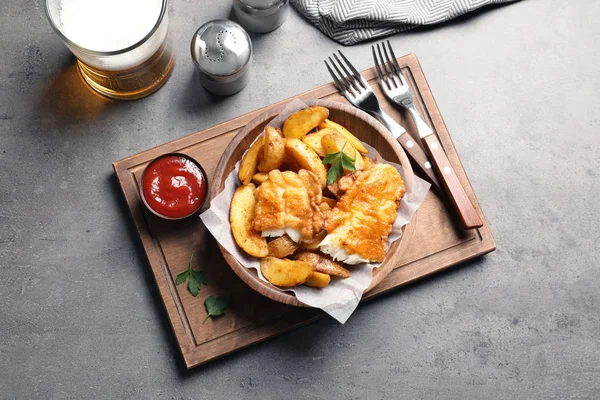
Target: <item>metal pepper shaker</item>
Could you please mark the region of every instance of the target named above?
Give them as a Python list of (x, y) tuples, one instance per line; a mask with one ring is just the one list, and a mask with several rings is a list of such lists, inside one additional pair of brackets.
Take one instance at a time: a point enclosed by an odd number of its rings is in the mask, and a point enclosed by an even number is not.
[(212, 93), (219, 95), (230, 95), (238, 92), (244, 88), (248, 82), (252, 56), (252, 45), (248, 33), (238, 24), (229, 20), (220, 19), (211, 21), (201, 26), (194, 35), (191, 42), (191, 52), (192, 58), (200, 74), (200, 80), (203, 86)]
[(250, 31), (260, 33), (269, 32), (279, 27), (286, 19), (289, 7), (289, 0), (233, 0), (233, 8), (240, 24)]

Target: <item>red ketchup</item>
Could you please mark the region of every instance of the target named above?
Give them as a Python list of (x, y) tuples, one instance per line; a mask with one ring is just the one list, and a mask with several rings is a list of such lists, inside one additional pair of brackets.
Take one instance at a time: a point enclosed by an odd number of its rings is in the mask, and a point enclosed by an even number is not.
[(206, 197), (207, 187), (205, 174), (197, 164), (185, 156), (179, 155), (165, 155), (154, 160), (148, 165), (142, 176), (142, 184), (143, 198), (147, 206), (158, 215), (171, 219), (178, 219), (187, 217), (197, 211), (202, 205)]

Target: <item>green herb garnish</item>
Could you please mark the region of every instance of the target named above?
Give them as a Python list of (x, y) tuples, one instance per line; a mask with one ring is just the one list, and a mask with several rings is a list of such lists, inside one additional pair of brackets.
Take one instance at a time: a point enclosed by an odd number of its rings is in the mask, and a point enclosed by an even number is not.
[(192, 252), (190, 259), (189, 265), (187, 270), (179, 274), (176, 278), (176, 285), (179, 285), (183, 283), (188, 279), (188, 289), (195, 298), (198, 294), (201, 284), (207, 285), (208, 283), (206, 273), (201, 271), (194, 271), (192, 268), (192, 263), (194, 252)]
[(208, 314), (204, 320), (203, 323), (210, 317), (216, 317), (222, 315), (226, 309), (230, 306), (231, 302), (231, 296), (220, 296), (216, 298), (210, 295), (205, 301), (205, 307)]
[(352, 172), (357, 171), (354, 164), (355, 160), (350, 157), (346, 154), (343, 151), (348, 141), (346, 141), (343, 146), (341, 150), (338, 152), (327, 154), (322, 161), (324, 165), (325, 164), (331, 164), (330, 168), (327, 175), (327, 184), (330, 185), (339, 179), (343, 174), (344, 169)]

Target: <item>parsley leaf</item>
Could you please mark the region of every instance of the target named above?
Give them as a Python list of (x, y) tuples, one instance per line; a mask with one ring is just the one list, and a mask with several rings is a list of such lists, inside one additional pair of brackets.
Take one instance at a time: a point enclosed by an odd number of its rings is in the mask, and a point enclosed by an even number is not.
[(341, 150), (338, 152), (327, 154), (322, 161), (324, 165), (325, 164), (331, 164), (327, 176), (327, 185), (331, 185), (340, 178), (343, 174), (344, 169), (354, 172), (356, 169), (353, 159), (343, 152), (345, 147), (348, 142), (346, 141), (343, 146)]
[(189, 274), (189, 270), (187, 270), (177, 275), (176, 281), (176, 285), (179, 285), (187, 280)]
[(193, 296), (196, 297), (199, 291), (202, 284), (207, 285), (208, 283), (207, 278), (205, 272), (193, 270), (192, 266), (192, 262), (194, 253), (192, 252), (190, 259), (189, 265), (187, 270), (177, 275), (176, 280), (176, 285), (179, 285), (183, 283), (188, 279), (188, 289)]
[(204, 320), (203, 325), (209, 317), (216, 317), (222, 315), (226, 309), (230, 307), (231, 301), (231, 296), (220, 296), (216, 298), (210, 295), (205, 301), (205, 307), (208, 314)]
[(199, 291), (201, 284), (202, 283), (198, 282), (195, 278), (190, 278), (188, 281), (188, 289), (192, 295), (192, 296), (196, 297)]
[(344, 169), (348, 170), (353, 172), (357, 170), (354, 164), (354, 160), (350, 157), (344, 153), (341, 153), (342, 157), (341, 158), (341, 164)]
[(331, 185), (332, 184), (339, 179), (339, 177), (343, 176), (343, 171), (342, 167), (340, 163), (336, 161), (331, 166), (328, 172), (327, 177), (327, 185)]
[(206, 273), (202, 271), (193, 271), (191, 272), (195, 275), (195, 279), (200, 283), (205, 284), (203, 285), (208, 285), (207, 276), (206, 278)]
[(339, 155), (339, 152), (335, 153), (330, 153), (325, 156), (322, 161), (324, 165), (325, 164), (331, 164), (336, 160)]

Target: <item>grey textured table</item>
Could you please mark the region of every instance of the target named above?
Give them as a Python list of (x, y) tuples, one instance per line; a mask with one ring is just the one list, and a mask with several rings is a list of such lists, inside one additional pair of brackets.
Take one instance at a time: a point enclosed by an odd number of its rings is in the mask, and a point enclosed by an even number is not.
[[(72, 58), (46, 21), (41, 0), (0, 1), (0, 317), (0, 399), (298, 398), (359, 399), (421, 398), (464, 399), (579, 399), (600, 397), (600, 282), (598, 240), (600, 183), (600, 75), (600, 3), (594, 0), (529, 0), (488, 10), (439, 27), (397, 35), (390, 39), (398, 53), (417, 53), (473, 186), (497, 240), (498, 250), (486, 257), (395, 292), (360, 307), (345, 326), (328, 318), (189, 372), (185, 372), (168, 323), (111, 168), (111, 162), (304, 91), (330, 81), (321, 60), (339, 47), (294, 12), (277, 32), (254, 37), (255, 55), (251, 82), (243, 92), (216, 102), (198, 86), (188, 52), (190, 37), (203, 22), (230, 14), (230, 1), (171, 1), (171, 27), (179, 58), (172, 78), (158, 93), (140, 101), (110, 104), (90, 94), (75, 75)], [(369, 43), (344, 49), (361, 70), (371, 66)]]

